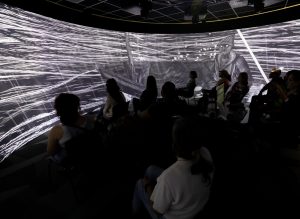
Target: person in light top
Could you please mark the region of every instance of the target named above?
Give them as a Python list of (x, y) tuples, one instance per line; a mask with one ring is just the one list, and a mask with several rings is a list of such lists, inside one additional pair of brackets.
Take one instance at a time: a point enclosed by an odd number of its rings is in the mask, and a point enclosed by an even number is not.
[[(154, 219), (160, 218), (167, 219), (191, 219), (203, 209), (207, 202), (210, 196), (210, 189), (213, 178), (214, 169), (211, 155), (208, 149), (204, 147), (205, 143), (205, 131), (204, 127), (200, 127), (201, 122), (194, 118), (180, 118), (174, 124), (172, 132), (174, 149), (177, 157), (177, 161), (164, 170), (156, 166), (150, 166), (146, 171), (144, 178), (137, 181), (133, 198), (133, 212), (136, 217), (142, 206), (144, 206), (149, 214)], [(202, 141), (198, 134), (203, 135)]]

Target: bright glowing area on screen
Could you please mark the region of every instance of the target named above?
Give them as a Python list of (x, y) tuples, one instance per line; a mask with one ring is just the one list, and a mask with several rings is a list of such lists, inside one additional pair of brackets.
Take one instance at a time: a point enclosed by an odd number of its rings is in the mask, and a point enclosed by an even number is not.
[[(58, 120), (53, 109), (54, 98), (61, 92), (72, 92), (80, 97), (83, 112), (90, 112), (98, 109), (105, 100), (106, 95), (105, 84), (107, 78), (114, 77), (117, 81), (128, 99), (134, 96), (139, 96), (145, 86), (145, 80), (150, 73), (157, 78), (159, 91), (165, 81), (172, 81), (177, 86), (181, 86), (186, 83), (189, 71), (194, 70), (198, 72), (197, 85), (208, 89), (215, 85), (217, 71), (223, 68), (228, 69), (232, 75), (239, 71), (247, 71), (251, 75), (252, 83), (249, 98), (266, 82), (262, 72), (266, 74), (275, 67), (284, 69), (284, 73), (292, 69), (299, 69), (300, 45), (300, 20), (262, 27), (241, 29), (242, 37), (237, 30), (207, 33), (189, 34), (149, 34), (117, 32), (76, 25), (56, 20), (0, 4), (0, 43), (1, 47), (0, 72), (0, 163), (13, 152), (38, 136), (47, 132)], [(229, 53), (229, 58), (226, 62), (222, 62), (222, 53)]]

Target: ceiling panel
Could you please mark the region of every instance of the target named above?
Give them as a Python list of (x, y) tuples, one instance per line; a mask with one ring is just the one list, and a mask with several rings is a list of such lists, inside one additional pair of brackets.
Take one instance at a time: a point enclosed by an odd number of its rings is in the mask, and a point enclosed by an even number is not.
[(86, 0), (79, 2), (79, 4), (85, 6), (86, 7), (90, 7), (100, 3), (99, 0)]
[[(292, 8), (300, 8), (300, 0), (25, 0), (3, 0), (2, 2), (28, 10), (39, 13), (59, 19), (71, 22), (75, 22), (86, 25), (96, 26), (104, 22), (98, 22), (97, 19), (109, 19), (113, 22), (121, 21), (136, 23), (141, 22), (141, 25), (148, 24), (163, 24), (167, 23), (174, 24), (192, 24), (192, 17), (200, 16), (199, 24), (204, 22), (209, 23), (214, 23), (231, 18), (238, 20), (234, 23), (246, 24), (246, 18), (249, 27), (255, 23), (267, 23), (266, 17), (268, 17), (268, 22), (274, 22), (279, 20), (279, 13), (283, 14), (283, 11), (291, 11)], [(149, 11), (142, 16), (140, 10)], [(300, 17), (299, 12), (292, 17)], [(270, 13), (276, 14), (273, 19), (270, 15)], [(259, 2), (263, 2), (262, 7), (259, 8)], [(126, 26), (121, 23), (121, 29)], [(211, 26), (206, 25), (209, 30)], [(250, 21), (248, 17), (252, 17)], [(78, 18), (82, 15), (82, 18)]]

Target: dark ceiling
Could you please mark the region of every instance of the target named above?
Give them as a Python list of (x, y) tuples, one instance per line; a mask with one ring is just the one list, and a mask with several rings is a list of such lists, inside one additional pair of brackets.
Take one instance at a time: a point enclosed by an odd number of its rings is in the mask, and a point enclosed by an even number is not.
[(175, 33), (186, 32), (199, 32), (214, 31), (268, 24), (300, 18), (300, 0), (198, 0), (98, 0), (2, 0), (2, 2), (10, 5), (15, 6), (37, 13), (58, 19), (85, 25), (110, 29), (126, 31), (147, 32), (156, 32), (160, 33), (165, 32)]

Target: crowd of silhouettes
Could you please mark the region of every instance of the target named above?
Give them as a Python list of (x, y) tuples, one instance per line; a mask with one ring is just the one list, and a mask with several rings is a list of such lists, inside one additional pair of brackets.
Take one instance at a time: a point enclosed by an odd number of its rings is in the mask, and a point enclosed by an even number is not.
[[(163, 84), (159, 95), (155, 77), (150, 75), (147, 79), (146, 88), (141, 94), (140, 98), (136, 97), (134, 110), (130, 112), (124, 94), (115, 79), (108, 79), (106, 84), (107, 90), (107, 99), (100, 112), (89, 115), (82, 115), (80, 111), (80, 98), (72, 93), (62, 93), (55, 98), (54, 107), (61, 123), (53, 127), (49, 133), (47, 151), (55, 162), (62, 164), (68, 156), (66, 146), (71, 139), (82, 135), (88, 130), (99, 136), (98, 149), (89, 148), (90, 141), (86, 139), (77, 152), (77, 157), (93, 167), (95, 179), (100, 172), (103, 178), (115, 178), (128, 189), (122, 191), (123, 198), (126, 202), (127, 210), (139, 216), (140, 209), (144, 209), (147, 215), (153, 218), (196, 218), (207, 214), (214, 215), (213, 208), (220, 209), (226, 213), (232, 210), (233, 205), (238, 206), (237, 214), (246, 210), (259, 211), (261, 206), (258, 201), (261, 191), (255, 187), (264, 188), (264, 171), (270, 171), (270, 179), (278, 178), (278, 188), (286, 199), (284, 203), (287, 208), (287, 202), (293, 206), (294, 194), (288, 189), (294, 186), (293, 174), (285, 172), (286, 168), (275, 163), (280, 159), (279, 148), (288, 146), (293, 147), (299, 144), (300, 80), (300, 70), (287, 71), (283, 84), (281, 78), (279, 83), (275, 84), (275, 80), (266, 85), (254, 100), (263, 100), (261, 107), (258, 103), (251, 103), (249, 122), (245, 124), (240, 123), (242, 118), (245, 114), (245, 107), (242, 101), (249, 90), (248, 77), (247, 72), (241, 72), (234, 84), (230, 84), (229, 76), (224, 79), (220, 71), (220, 79), (216, 85), (227, 87), (221, 104), (226, 110), (226, 118), (209, 116), (202, 97), (196, 105), (188, 105), (184, 98), (179, 97), (179, 90), (173, 82), (167, 81)], [(270, 113), (270, 106), (277, 106), (279, 98), (280, 111), (276, 107), (276, 118), (271, 114), (272, 120), (264, 114)], [(277, 93), (262, 98), (264, 91)], [(283, 201), (275, 199), (271, 203), (275, 206)], [(88, 139), (93, 135), (86, 135)], [(257, 201), (256, 206), (251, 205)], [(213, 91), (205, 91), (215, 94)], [(279, 74), (277, 69), (275, 75)]]

